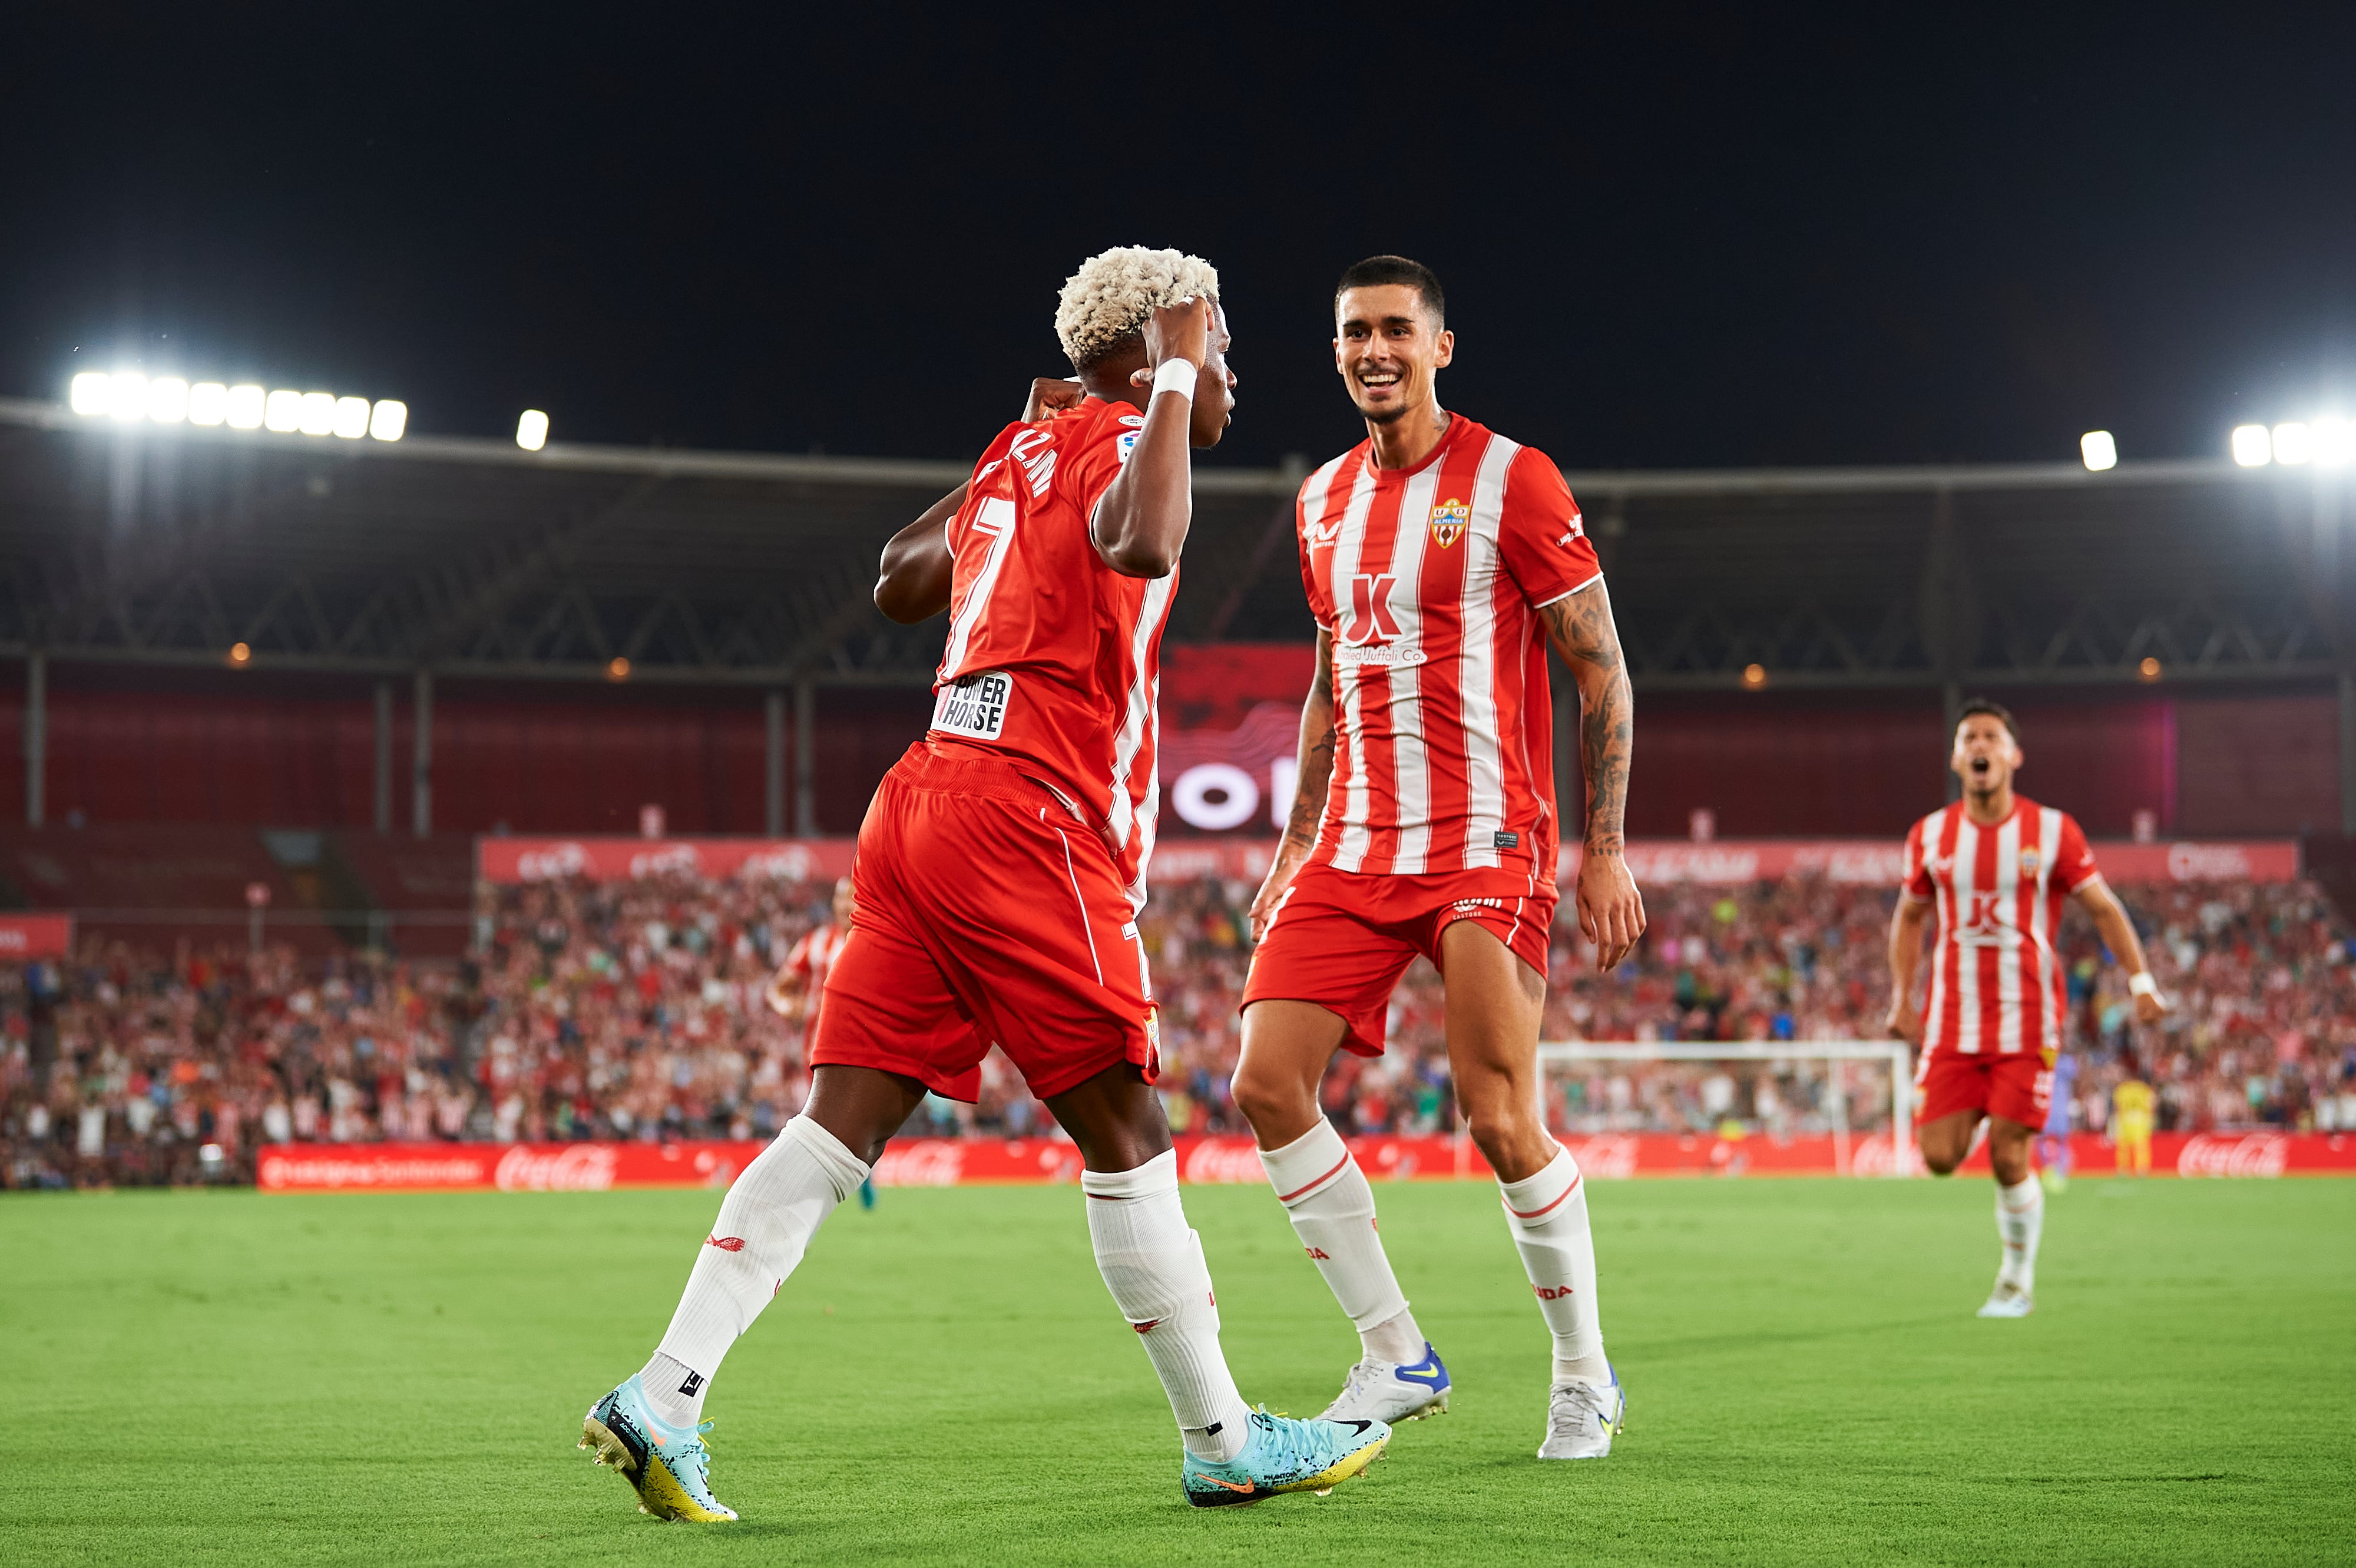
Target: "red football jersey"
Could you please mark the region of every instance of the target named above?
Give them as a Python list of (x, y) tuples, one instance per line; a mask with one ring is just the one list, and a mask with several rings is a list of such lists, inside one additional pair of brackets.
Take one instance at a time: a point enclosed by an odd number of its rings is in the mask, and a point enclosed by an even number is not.
[(2015, 810), (2001, 825), (1985, 828), (1972, 822), (1961, 801), (1949, 805), (1914, 823), (1905, 843), (1902, 887), (1908, 897), (1937, 901), (1939, 924), (1924, 1019), (1925, 1048), (1974, 1053), (2051, 1052), (2066, 1046), (2066, 979), (2056, 944), (2065, 898), (2100, 875), (2080, 825), (2070, 815), (2016, 795)]
[(1313, 614), (1333, 638), (1338, 737), (1331, 788), (1312, 861), (1349, 872), (1420, 874), (1505, 867), (1553, 881), (1557, 836), (1546, 638), (1537, 610), (1601, 579), (1577, 504), (1553, 462), (1458, 414), (1434, 452), (1410, 470), (1378, 470), (1368, 441), (1311, 474), (1298, 499), (1301, 576)]
[(777, 972), (777, 977), (798, 976), (807, 981), (803, 993), (807, 1006), (805, 1016), (806, 1036), (814, 1038), (827, 977), (849, 937), (849, 930), (830, 921), (815, 927), (795, 944)]
[(931, 735), (1019, 757), (1107, 839), (1133, 905), (1141, 908), (1160, 800), (1156, 772), (1158, 648), (1179, 573), (1151, 580), (1123, 575), (1104, 563), (1089, 535), (1093, 511), (1134, 446), (1145, 416), (1130, 404), (1089, 399), (1077, 408), (1003, 430), (977, 464), (968, 497), (945, 531), (955, 561), (949, 631), (938, 674)]

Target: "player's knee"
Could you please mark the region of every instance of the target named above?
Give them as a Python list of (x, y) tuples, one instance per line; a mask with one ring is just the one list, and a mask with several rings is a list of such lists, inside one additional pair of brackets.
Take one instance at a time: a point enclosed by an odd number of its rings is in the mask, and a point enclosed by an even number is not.
[(1530, 1164), (1542, 1151), (1541, 1146), (1549, 1140), (1545, 1129), (1532, 1110), (1504, 1101), (1470, 1105), (1464, 1109), (1467, 1132), (1493, 1169), (1517, 1169)]
[[(1312, 1127), (1319, 1114), (1313, 1088), (1307, 1089), (1285, 1075), (1252, 1071), (1248, 1058), (1231, 1081), (1231, 1094), (1236, 1105), (1253, 1128), (1264, 1146), (1279, 1146)], [(1271, 1136), (1280, 1141), (1271, 1144)]]
[(1920, 1151), (1923, 1165), (1931, 1175), (1942, 1176), (1952, 1175), (1962, 1162), (1963, 1155), (1961, 1151), (1926, 1143)]

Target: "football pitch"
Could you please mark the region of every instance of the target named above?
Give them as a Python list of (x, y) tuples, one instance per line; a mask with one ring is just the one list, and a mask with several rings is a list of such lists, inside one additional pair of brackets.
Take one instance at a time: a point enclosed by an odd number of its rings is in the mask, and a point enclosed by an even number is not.
[[(1451, 1414), (1402, 1428), (1382, 1464), (1330, 1496), (1203, 1513), (1183, 1504), (1169, 1408), (1094, 1272), (1076, 1188), (887, 1190), (874, 1213), (845, 1208), (713, 1383), (714, 1490), (745, 1517), (730, 1527), (667, 1526), (637, 1514), (626, 1485), (573, 1448), (584, 1409), (649, 1352), (718, 1200), (711, 1192), (289, 1197), (223, 1191), (0, 1197), (0, 1327), (10, 1348), (0, 1561), (14, 1563), (2311, 1563), (2356, 1555), (2356, 1181), (2082, 1181), (2051, 1202), (2033, 1318), (1976, 1321), (1996, 1261), (1988, 1183), (1779, 1180), (1597, 1183), (1592, 1193), (1608, 1341), (1630, 1391), (1629, 1429), (1603, 1463), (1538, 1464), (1547, 1344), (1489, 1187), (1475, 1183), (1378, 1187), (1391, 1255), (1457, 1382)], [(1356, 1343), (1264, 1189), (1187, 1188), (1217, 1279), (1229, 1355), (1247, 1399), (1311, 1414), (1336, 1390)]]

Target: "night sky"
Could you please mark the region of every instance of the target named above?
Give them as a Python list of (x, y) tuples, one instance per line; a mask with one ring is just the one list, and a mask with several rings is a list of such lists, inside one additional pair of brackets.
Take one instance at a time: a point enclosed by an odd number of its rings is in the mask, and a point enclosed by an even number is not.
[(1084, 255), (1114, 242), (1183, 246), (1220, 266), (1243, 385), (1223, 462), (1330, 455), (1359, 434), (1330, 368), (1330, 285), (1347, 262), (1396, 249), (1440, 271), (1460, 340), (1442, 399), (1577, 467), (2072, 459), (2082, 430), (2108, 426), (2126, 457), (2222, 456), (2233, 424), (2356, 411), (2356, 8), (2141, 7), (2075, 19), (1968, 6), (1807, 22), (1766, 6), (1557, 13), (1547, 26), (1448, 5), (1312, 20), (1172, 8), (1155, 35), (1127, 33), (1112, 7), (863, 11), (856, 21), (812, 22), (799, 6), (692, 26), (646, 7), (334, 7), (291, 14), (88, 4), (15, 10), (1, 58), (0, 394), (60, 398), (73, 371), (121, 367), (405, 399), (413, 432), (506, 436), (523, 406), (549, 410), (557, 439), (965, 458), (1018, 408), (1028, 377), (1063, 369), (1050, 328), (1056, 286)]

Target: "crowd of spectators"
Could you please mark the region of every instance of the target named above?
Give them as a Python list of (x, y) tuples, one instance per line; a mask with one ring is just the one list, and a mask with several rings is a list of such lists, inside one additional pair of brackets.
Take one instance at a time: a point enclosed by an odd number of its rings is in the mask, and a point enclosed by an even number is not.
[[(666, 874), (626, 883), (565, 881), (482, 890), (473, 957), (441, 967), (359, 956), (307, 966), (285, 950), (155, 952), (93, 935), (68, 960), (0, 966), (0, 1185), (25, 1186), (241, 1179), (266, 1142), (766, 1138), (798, 1109), (808, 1090), (802, 1025), (766, 1004), (766, 983), (787, 953), (826, 914), (827, 886), (756, 878), (716, 883)], [(2121, 888), (2176, 1011), (2157, 1029), (2135, 1028), (2122, 975), (2077, 917), (2064, 928), (2081, 1127), (2105, 1126), (2112, 1086), (2132, 1072), (2158, 1085), (2162, 1129), (2356, 1128), (2356, 950), (2312, 885), (2186, 884)], [(1884, 1013), (1890, 891), (1796, 879), (1737, 887), (1665, 886), (1647, 890), (1651, 927), (1637, 952), (1614, 973), (1599, 976), (1568, 912), (1556, 930), (1545, 1035), (1568, 1041), (1799, 1041), (1878, 1038)], [(1888, 1075), (1799, 1057), (1752, 1063), (1577, 1063), (1548, 1074), (1549, 1116), (1568, 1132), (1745, 1130), (1781, 1134), (1874, 1125), (1889, 1114)], [(1248, 885), (1207, 878), (1160, 886), (1140, 926), (1155, 970), (1168, 1116), (1181, 1133), (1245, 1132), (1227, 1089), (1239, 1046), (1236, 1011), (1249, 959)], [(1342, 1057), (1323, 1086), (1326, 1112), (1349, 1132), (1430, 1133), (1453, 1126), (1440, 977), (1419, 961), (1392, 1001), (1385, 1058)], [(915, 1118), (921, 1131), (988, 1135), (1053, 1134), (1053, 1121), (994, 1051), (976, 1105), (929, 1099)]]

